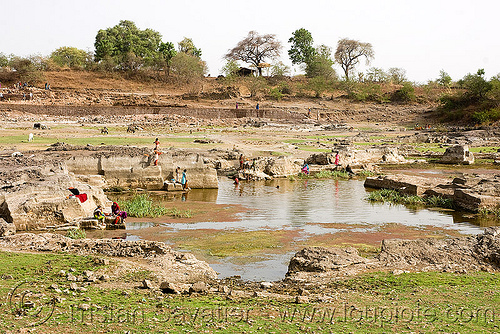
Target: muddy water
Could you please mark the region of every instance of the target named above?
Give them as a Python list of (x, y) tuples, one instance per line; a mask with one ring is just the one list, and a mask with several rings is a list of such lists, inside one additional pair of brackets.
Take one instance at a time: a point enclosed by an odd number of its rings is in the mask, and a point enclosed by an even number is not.
[[(174, 206), (182, 208), (201, 208), (206, 214), (195, 214), (192, 219), (169, 220), (134, 219), (127, 223), (126, 238), (160, 240), (172, 244), (176, 249), (192, 251), (197, 257), (209, 262), (214, 269), (220, 273), (219, 278), (237, 275), (249, 280), (278, 280), (284, 278), (288, 263), (293, 254), (304, 246), (339, 246), (348, 244), (365, 247), (379, 247), (381, 239), (395, 237), (414, 238), (426, 236), (438, 236), (481, 233), (481, 228), (473, 220), (459, 213), (429, 209), (411, 209), (401, 205), (371, 203), (365, 200), (368, 193), (362, 181), (352, 180), (277, 180), (262, 182), (243, 182), (236, 186), (228, 179), (221, 177), (218, 190), (193, 190), (187, 194), (167, 195), (152, 194), (166, 206)], [(248, 234), (249, 238), (265, 230), (270, 243), (261, 249), (252, 249), (245, 251), (235, 251), (243, 242), (235, 237)], [(229, 215), (221, 212), (229, 208), (238, 208)], [(218, 247), (224, 248), (217, 255), (212, 255)]]

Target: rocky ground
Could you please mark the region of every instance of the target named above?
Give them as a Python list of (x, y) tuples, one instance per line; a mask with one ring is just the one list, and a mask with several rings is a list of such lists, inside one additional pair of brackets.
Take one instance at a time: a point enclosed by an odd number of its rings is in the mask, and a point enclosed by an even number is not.
[[(357, 172), (365, 170), (407, 175), (417, 163), (420, 168), (439, 161), (447, 148), (458, 146), (463, 149), (446, 163), (458, 164), (454, 171), (461, 174), (465, 168), (469, 175), (452, 182), (430, 181), (433, 187), (422, 187), (422, 180), (408, 177), (396, 180), (391, 176), (380, 181), (386, 185), (397, 183), (396, 190), (412, 186), (437, 193), (442, 194), (475, 192), (474, 197), (490, 196), (487, 207), (496, 208), (500, 192), (498, 173), (500, 130), (496, 127), (467, 129), (439, 124), (433, 112), (435, 104), (392, 104), (360, 103), (337, 97), (285, 99), (279, 102), (250, 97), (244, 89), (221, 89), (209, 84), (197, 94), (165, 87), (144, 86), (107, 78), (95, 81), (79, 79), (72, 73), (54, 73), (51, 78), (53, 90), (49, 91), (33, 88), (34, 100), (22, 102), (18, 91), (4, 94), (7, 100), (0, 102), (0, 215), (9, 223), (22, 219), (16, 226), (21, 229), (38, 228), (43, 217), (53, 217), (43, 224), (63, 224), (78, 217), (78, 210), (91, 211), (96, 204), (106, 201), (101, 190), (108, 186), (143, 187), (170, 179), (175, 166), (185, 163), (193, 166), (192, 175), (200, 175), (200, 187), (213, 181), (215, 174), (235, 172), (242, 154), (248, 163), (255, 160), (258, 171), (270, 177), (281, 177), (298, 173), (302, 163), (308, 160), (313, 170), (334, 169), (332, 153), (339, 150), (343, 166), (350, 165)], [(443, 270), (497, 270), (498, 260), (493, 253), (498, 249), (496, 231), (481, 237), (442, 241), (421, 241), (411, 244), (386, 241), (378, 258), (369, 260), (359, 256), (355, 250), (305, 249), (292, 260), (288, 278), (282, 283), (316, 280), (320, 277), (340, 277), (368, 270)], [(189, 274), (188, 266), (196, 264), (198, 274), (213, 278), (214, 272), (203, 263), (176, 253), (160, 245), (144, 243), (129, 244), (112, 241), (78, 241), (47, 235), (20, 234), (1, 239), (2, 247), (13, 250), (38, 251), (99, 252), (103, 255), (129, 257), (132, 253), (146, 259), (142, 264), (161, 272), (174, 265)], [(73, 208), (62, 192), (75, 185), (94, 194), (88, 208)], [(159, 168), (151, 168), (151, 151), (155, 137), (160, 137), (162, 155)], [(448, 259), (442, 254), (423, 254), (422, 250), (436, 248), (467, 255), (469, 260)], [(56, 195), (54, 200), (37, 204), (33, 199), (39, 193)], [(114, 163), (115, 168), (107, 169), (117, 158), (136, 161), (130, 165)], [(260, 102), (261, 114), (255, 112), (254, 105)], [(68, 161), (79, 161), (77, 171)], [(34, 142), (28, 142), (28, 133), (34, 133)], [(89, 179), (89, 175), (104, 175), (108, 177)], [(470, 160), (469, 150), (477, 149), (473, 154), (475, 161)], [(284, 287), (276, 293), (285, 295), (288, 287)], [(240, 282), (241, 286), (253, 286), (254, 283)], [(109, 134), (100, 133), (104, 127), (109, 128)], [(120, 247), (125, 247), (124, 254), (118, 254)], [(480, 206), (467, 208), (476, 212)], [(466, 197), (464, 203), (475, 202)], [(240, 109), (233, 108), (237, 101)]]

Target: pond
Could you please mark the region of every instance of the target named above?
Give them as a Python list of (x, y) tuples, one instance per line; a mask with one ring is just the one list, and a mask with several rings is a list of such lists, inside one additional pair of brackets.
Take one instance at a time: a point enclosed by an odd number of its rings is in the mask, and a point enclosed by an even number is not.
[[(403, 206), (384, 203), (372, 203), (366, 200), (368, 191), (360, 180), (296, 180), (280, 179), (258, 182), (245, 182), (235, 185), (228, 178), (220, 178), (219, 190), (193, 190), (186, 194), (166, 194), (152, 193), (153, 197), (165, 205), (185, 208), (196, 208), (192, 219), (132, 219), (127, 224), (126, 238), (160, 240), (171, 244), (175, 249), (194, 253), (197, 257), (206, 261), (219, 273), (219, 278), (238, 275), (247, 280), (278, 280), (284, 278), (290, 258), (300, 249), (307, 246), (336, 246), (353, 245), (362, 250), (375, 252), (383, 238), (405, 238), (455, 236), (461, 234), (476, 234), (483, 232), (475, 220), (461, 213), (437, 209), (413, 209)], [(195, 213), (204, 212), (204, 216)]]

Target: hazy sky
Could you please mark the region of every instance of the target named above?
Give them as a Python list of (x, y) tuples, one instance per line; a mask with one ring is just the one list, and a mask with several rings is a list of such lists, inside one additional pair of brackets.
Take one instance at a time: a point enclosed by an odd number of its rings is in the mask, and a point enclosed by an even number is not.
[[(500, 1), (496, 0), (355, 0), (345, 1), (329, 0), (290, 1), (188, 0), (180, 1), (162, 0), (88, 0), (84, 1), (58, 0), (30, 0), (16, 1), (2, 0), (0, 26), (0, 53), (24, 56), (35, 54), (48, 55), (60, 46), (71, 46), (92, 51), (97, 30), (114, 26), (121, 20), (132, 20), (141, 29), (151, 28), (161, 33), (164, 40), (176, 44), (185, 37), (191, 38), (196, 46), (202, 50), (202, 59), (206, 61), (212, 76), (218, 75), (224, 63), (222, 56), (247, 35), (250, 30), (255, 30), (260, 34), (273, 33), (283, 43), (282, 60), (285, 64), (291, 65), (287, 52), (291, 45), (287, 42), (295, 29), (304, 28), (312, 33), (315, 45), (326, 44), (335, 50), (338, 39), (348, 38), (371, 43), (375, 52), (375, 58), (370, 65), (386, 70), (390, 67), (404, 68), (410, 80), (424, 83), (437, 78), (441, 69), (447, 71), (456, 81), (468, 73), (474, 73), (480, 68), (485, 68), (487, 78), (500, 73), (500, 40), (497, 27), (500, 10)], [(333, 65), (340, 75), (340, 66)]]

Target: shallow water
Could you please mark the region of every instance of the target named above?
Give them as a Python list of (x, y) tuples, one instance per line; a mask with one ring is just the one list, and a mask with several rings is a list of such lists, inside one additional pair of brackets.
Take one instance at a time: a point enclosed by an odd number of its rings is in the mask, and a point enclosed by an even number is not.
[[(206, 221), (190, 223), (169, 223), (161, 224), (169, 231), (198, 230), (207, 229), (257, 231), (261, 230), (297, 232), (299, 236), (294, 239), (292, 243), (320, 235), (336, 233), (342, 231), (370, 233), (386, 223), (395, 223), (412, 227), (435, 227), (467, 234), (481, 233), (482, 229), (472, 219), (464, 217), (461, 213), (428, 209), (410, 209), (404, 206), (379, 203), (371, 203), (365, 200), (369, 190), (364, 188), (363, 181), (353, 180), (304, 180), (290, 181), (285, 179), (257, 182), (242, 182), (236, 186), (228, 178), (220, 178), (219, 190), (193, 190), (187, 194), (174, 196), (155, 196), (164, 201), (203, 202), (207, 204), (240, 205), (248, 209), (236, 214), (237, 220), (220, 222)], [(264, 252), (252, 257), (206, 258), (213, 268), (220, 273), (220, 278), (236, 275), (248, 280), (275, 280), (282, 279), (287, 270), (289, 260), (298, 249), (294, 249), (279, 253)], [(146, 220), (142, 223), (127, 224), (128, 239), (137, 238), (133, 230), (152, 226)]]

